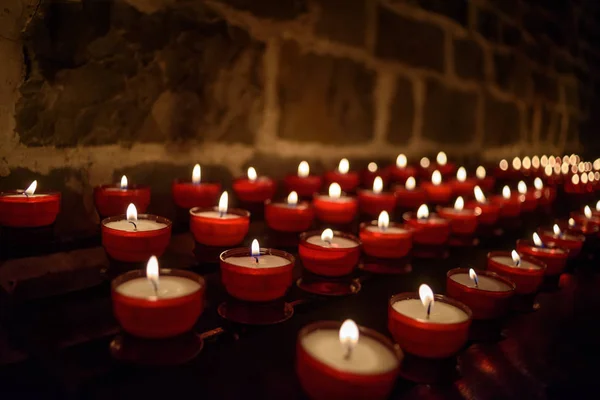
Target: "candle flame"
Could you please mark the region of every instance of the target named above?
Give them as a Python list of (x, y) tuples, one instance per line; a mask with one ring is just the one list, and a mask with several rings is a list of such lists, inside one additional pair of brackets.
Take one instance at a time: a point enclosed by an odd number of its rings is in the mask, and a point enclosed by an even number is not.
[(531, 162), (532, 167), (536, 169), (539, 168), (540, 164), (540, 160), (538, 156), (537, 155), (532, 157)]
[(514, 250), (512, 250), (511, 255), (513, 261), (516, 266), (520, 266), (521, 262), (521, 258), (518, 253)]
[(345, 351), (345, 358), (349, 358), (352, 351), (358, 342), (359, 338), (359, 331), (358, 327), (354, 321), (350, 319), (346, 319), (342, 324), (339, 331), (339, 339), (341, 344)]
[(504, 171), (506, 171), (508, 168), (508, 163), (506, 159), (502, 159), (499, 163), (499, 168)]
[(568, 223), (568, 224), (570, 227), (574, 227), (575, 225), (575, 220), (573, 218), (569, 218)]
[(377, 171), (378, 169), (378, 165), (374, 162), (370, 162), (367, 167), (368, 171), (373, 173)]
[(562, 233), (560, 227), (556, 224), (554, 224), (553, 229), (553, 231), (556, 236), (560, 236)]
[(563, 174), (567, 174), (569, 171), (569, 165), (567, 164), (562, 164), (560, 167), (560, 169)]
[(249, 167), (247, 171), (247, 176), (249, 181), (250, 180), (252, 182), (256, 181), (257, 177), (257, 173), (254, 167)]
[(534, 187), (538, 190), (542, 190), (544, 186), (543, 183), (543, 182), (538, 176), (534, 181)]
[(585, 164), (582, 162), (580, 162), (577, 166), (577, 168), (580, 173), (585, 171)]
[(512, 166), (515, 170), (519, 170), (521, 167), (522, 163), (520, 159), (521, 158), (515, 157), (512, 162)]
[(328, 189), (329, 195), (329, 197), (336, 199), (340, 198), (341, 196), (341, 188), (339, 184), (334, 182), (329, 187), (329, 191)]
[(592, 218), (592, 212), (590, 207), (589, 206), (585, 206), (584, 210), (584, 214), (586, 218)]
[(432, 178), (431, 178), (433, 185), (440, 185), (442, 181), (442, 177), (440, 172), (437, 170), (435, 170), (432, 175)]
[(228, 192), (224, 191), (220, 197), (218, 205), (218, 212), (222, 214), (226, 214), (228, 210)]
[(399, 168), (405, 168), (407, 165), (407, 157), (403, 154), (399, 154), (397, 157), (396, 162), (396, 166)]
[(196, 164), (193, 169), (192, 176), (192, 183), (195, 184), (200, 184), (201, 180), (201, 168), (199, 164)]
[(509, 187), (508, 186), (504, 186), (502, 191), (502, 195), (504, 199), (510, 199), (511, 195), (511, 191)]
[(381, 177), (378, 176), (374, 179), (373, 184), (373, 192), (376, 194), (378, 194), (382, 192), (383, 186), (383, 182)]
[(432, 290), (429, 286), (425, 284), (421, 284), (419, 288), (419, 296), (422, 303), (426, 310), (430, 309), (430, 305), (432, 306), (434, 302), (434, 295)]
[(146, 274), (148, 281), (152, 283), (155, 288), (159, 287), (158, 286), (159, 280), (159, 266), (158, 261), (156, 256), (151, 256), (147, 264), (146, 270)]
[(350, 166), (349, 161), (345, 158), (344, 158), (340, 160), (338, 167), (338, 172), (342, 174), (345, 174), (349, 172)]
[(310, 173), (310, 169), (309, 165), (307, 161), (301, 161), (298, 166), (298, 170), (297, 173), (299, 177), (308, 177)]
[(486, 198), (483, 192), (479, 186), (475, 186), (474, 190), (474, 194), (476, 199), (478, 203), (484, 203), (486, 202)]
[(524, 169), (530, 169), (531, 167), (531, 161), (529, 157), (527, 156), (525, 157), (524, 157), (522, 161), (522, 165)]
[(478, 166), (476, 170), (476, 177), (481, 180), (481, 179), (485, 179), (486, 175), (486, 169), (482, 166)]
[(596, 204), (596, 211), (600, 211), (600, 199)]
[(538, 232), (534, 232), (532, 236), (533, 237), (533, 241), (535, 245), (535, 246), (540, 247), (544, 247), (544, 245), (541, 239), (537, 233)]
[(427, 157), (423, 157), (420, 161), (420, 166), (425, 169), (429, 167), (430, 165), (430, 161)]
[(123, 175), (120, 182), (120, 188), (123, 189), (127, 189), (128, 187), (128, 180), (126, 176), (124, 175)]
[(549, 165), (546, 165), (544, 168), (544, 172), (546, 176), (551, 176), (553, 172), (553, 168)]
[(420, 219), (427, 219), (429, 216), (429, 212), (428, 208), (426, 204), (424, 204), (420, 206), (417, 212), (417, 218)]
[(470, 268), (469, 271), (469, 275), (470, 279), (474, 282), (477, 287), (478, 284), (478, 276), (474, 269), (472, 268)]
[(387, 211), (383, 211), (379, 214), (378, 221), (378, 228), (383, 231), (384, 230), (386, 230), (389, 226), (389, 215)]
[(571, 179), (572, 183), (572, 184), (576, 185), (580, 183), (579, 182), (580, 180), (578, 175), (573, 175)]
[(523, 181), (519, 181), (518, 186), (518, 192), (521, 194), (526, 194), (527, 192), (527, 186), (525, 182)]
[(581, 173), (580, 179), (581, 183), (586, 184), (588, 182), (588, 178), (587, 174), (583, 173), (582, 175)]
[(457, 176), (456, 174), (457, 179), (459, 182), (463, 182), (466, 180), (467, 174), (466, 170), (464, 167), (460, 167), (457, 172)]
[(415, 178), (411, 176), (411, 177), (408, 178), (405, 183), (405, 188), (408, 190), (414, 190), (416, 186), (416, 182)]
[(436, 160), (438, 164), (438, 165), (442, 165), (442, 166), (447, 164), (447, 154), (442, 151), (440, 151), (437, 155)]
[(597, 159), (593, 162), (593, 166), (594, 170), (600, 170), (600, 158), (598, 159)]
[(129, 221), (134, 221), (134, 222), (138, 220), (138, 215), (137, 210), (134, 204), (132, 202), (128, 207), (126, 211), (126, 219)]
[(34, 180), (30, 185), (24, 192), (27, 196), (31, 196), (35, 193), (37, 186), (37, 180)]
[(257, 239), (254, 239), (251, 244), (251, 255), (252, 257), (256, 257), (260, 256), (260, 248), (259, 243)]
[(334, 235), (332, 229), (328, 228), (324, 230), (321, 235), (321, 240), (328, 243), (331, 243), (333, 239)]
[(549, 161), (547, 156), (546, 155), (542, 155), (540, 159), (540, 165), (545, 168), (548, 164)]
[(293, 192), (290, 192), (287, 198), (287, 204), (290, 205), (297, 205), (298, 201), (298, 196), (296, 192), (295, 191), (291, 191)]
[(461, 195), (456, 199), (454, 206), (454, 209), (458, 211), (462, 211), (464, 208), (464, 200)]

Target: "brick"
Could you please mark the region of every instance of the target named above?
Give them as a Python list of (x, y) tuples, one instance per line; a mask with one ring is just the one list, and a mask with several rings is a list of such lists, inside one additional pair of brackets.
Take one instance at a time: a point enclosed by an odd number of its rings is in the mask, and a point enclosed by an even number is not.
[(547, 75), (536, 71), (535, 70), (532, 74), (534, 93), (535, 97), (540, 97), (549, 101), (554, 102), (558, 101), (558, 88), (556, 78)]
[(391, 105), (390, 116), (390, 121), (388, 129), (388, 141), (394, 144), (398, 144), (402, 145), (407, 143), (413, 133), (414, 125), (414, 114), (415, 112), (413, 86), (410, 80), (399, 76), (397, 83), (395, 95)]
[(218, 0), (241, 10), (248, 11), (257, 16), (261, 17), (284, 20), (293, 19), (307, 11), (306, 0)]
[(484, 144), (487, 146), (501, 146), (513, 144), (519, 141), (521, 136), (521, 116), (517, 105), (511, 102), (505, 102), (497, 99), (488, 93), (485, 98), (484, 137)]
[(423, 118), (423, 136), (428, 139), (444, 144), (465, 144), (470, 142), (474, 137), (476, 133), (476, 111), (478, 98), (476, 93), (462, 91), (447, 87), (436, 80), (431, 80), (427, 82), (425, 106)]
[(365, 46), (366, 20), (366, 0), (346, 1), (348, 0), (317, 0), (321, 10), (319, 19), (316, 26), (316, 31), (318, 35), (324, 36), (332, 40), (351, 45), (358, 46)]
[(563, 86), (565, 94), (565, 101), (568, 106), (576, 110), (579, 110), (579, 92), (577, 84), (565, 83)]
[(457, 38), (454, 42), (454, 52), (455, 70), (458, 76), (465, 79), (483, 80), (484, 76), (484, 66), (483, 51), (480, 45), (475, 41), (471, 39), (462, 40)]
[(380, 7), (378, 13), (378, 32), (375, 53), (378, 57), (389, 60), (398, 61), (414, 67), (429, 68), (440, 72), (444, 71), (444, 33), (440, 27), (430, 24), (409, 19), (394, 13), (386, 8)]
[(497, 15), (493, 11), (484, 9), (477, 9), (477, 30), (483, 37), (492, 42), (499, 42), (500, 38), (500, 21)]
[(297, 45), (287, 41), (282, 48), (278, 87), (281, 106), (279, 134), (281, 138), (303, 141), (318, 141), (323, 143), (344, 144), (367, 142), (373, 136), (373, 103), (372, 96), (375, 79), (374, 73), (363, 65), (350, 60), (310, 53), (302, 53)]
[(514, 93), (521, 97), (528, 97), (530, 93), (530, 74), (529, 67), (525, 59), (517, 53), (494, 53), (494, 74), (496, 84), (505, 91), (513, 92)]
[(418, 2), (422, 8), (428, 11), (446, 16), (451, 19), (464, 26), (466, 26), (468, 17), (468, 0), (418, 0)]
[(542, 107), (542, 115), (540, 133), (539, 137), (541, 142), (548, 142), (553, 141), (560, 131), (561, 115), (547, 107)]
[(501, 41), (502, 43), (508, 46), (514, 47), (518, 46), (521, 42), (522, 38), (522, 33), (520, 29), (516, 26), (507, 24), (502, 24)]

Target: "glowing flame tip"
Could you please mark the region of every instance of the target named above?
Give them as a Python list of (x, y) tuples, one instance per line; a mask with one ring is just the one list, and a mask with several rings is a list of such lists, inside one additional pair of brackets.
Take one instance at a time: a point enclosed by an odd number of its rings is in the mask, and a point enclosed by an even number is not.
[(420, 219), (427, 219), (429, 216), (429, 212), (428, 208), (426, 204), (422, 204), (417, 211), (417, 218)]
[(328, 192), (329, 193), (329, 197), (334, 198), (336, 199), (341, 197), (341, 188), (339, 184), (334, 182), (330, 184)]
[(134, 204), (132, 203), (130, 203), (126, 211), (126, 219), (129, 221), (134, 221), (134, 222), (138, 220), (138, 215), (137, 210)]
[(405, 188), (408, 190), (414, 190), (416, 186), (416, 182), (415, 178), (411, 176), (411, 177), (408, 178), (405, 183)]
[(27, 196), (30, 196), (34, 194), (37, 188), (37, 180), (34, 180), (30, 185), (24, 192)]
[(201, 166), (198, 164), (196, 164), (193, 169), (192, 176), (192, 183), (195, 184), (199, 184), (201, 181)]
[(344, 158), (340, 160), (338, 167), (338, 172), (342, 174), (344, 174), (348, 173), (350, 166), (348, 159)]

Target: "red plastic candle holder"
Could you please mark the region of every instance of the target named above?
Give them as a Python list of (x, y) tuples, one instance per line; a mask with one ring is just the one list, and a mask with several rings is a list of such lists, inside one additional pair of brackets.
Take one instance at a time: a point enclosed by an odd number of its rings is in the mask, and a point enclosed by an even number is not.
[(358, 190), (358, 199), (360, 211), (364, 214), (374, 217), (378, 216), (382, 211), (386, 211), (391, 214), (396, 208), (396, 198), (393, 193), (387, 192), (376, 193), (371, 190)]
[(316, 330), (339, 330), (341, 323), (332, 321), (319, 321), (306, 326), (300, 330), (296, 346), (296, 370), (301, 386), (311, 400), (330, 400), (334, 399), (345, 400), (383, 400), (388, 398), (395, 384), (399, 371), (399, 367), (404, 355), (398, 345), (393, 344), (390, 340), (373, 330), (359, 326), (359, 337), (368, 337), (375, 340), (388, 348), (398, 361), (398, 368), (382, 373), (372, 374), (362, 374), (338, 370), (313, 357), (310, 353), (306, 351), (302, 343), (303, 338)]
[(438, 212), (441, 217), (449, 221), (451, 233), (458, 235), (471, 235), (475, 233), (477, 226), (480, 211), (476, 209), (470, 209), (466, 208), (462, 210), (457, 210), (451, 207), (439, 207)]
[(197, 184), (190, 182), (175, 180), (172, 185), (172, 193), (175, 204), (179, 207), (185, 209), (190, 209), (194, 207), (199, 207), (206, 208), (214, 206), (217, 202), (221, 191), (221, 183), (202, 182)]
[(250, 212), (240, 209), (228, 209), (227, 214), (232, 214), (240, 217), (238, 218), (214, 218), (201, 215), (204, 212), (218, 212), (218, 207), (208, 208), (205, 209), (196, 207), (190, 210), (190, 229), (196, 241), (201, 244), (209, 246), (232, 246), (240, 244), (248, 233), (250, 220)]
[(588, 240), (592, 239), (600, 234), (600, 226), (596, 225), (590, 225), (588, 224), (584, 225), (576, 223), (575, 225), (571, 226), (565, 221), (559, 223), (559, 227), (564, 231), (573, 234), (580, 234), (584, 236)]
[(145, 185), (128, 185), (127, 189), (121, 189), (119, 185), (111, 184), (94, 187), (94, 202), (99, 215), (102, 217), (108, 217), (120, 215), (125, 213), (129, 204), (133, 203), (139, 213), (145, 213), (150, 202), (151, 194), (150, 187)]
[(521, 212), (521, 205), (522, 203), (519, 195), (512, 195), (508, 200), (501, 196), (494, 196), (490, 198), (490, 202), (499, 206), (500, 208), (500, 214), (499, 214), (501, 218), (514, 218), (519, 216)]
[(451, 181), (450, 185), (451, 184), (454, 196), (461, 196), (465, 198), (472, 198), (474, 195), (474, 189), (477, 184), (477, 180), (472, 178), (468, 178), (463, 181), (455, 180)]
[(542, 284), (547, 266), (544, 262), (536, 258), (523, 254), (519, 254), (522, 263), (524, 262), (532, 264), (539, 268), (513, 267), (498, 261), (497, 258), (505, 258), (512, 259), (512, 252), (504, 251), (496, 251), (488, 253), (487, 258), (487, 269), (505, 277), (516, 284), (515, 293), (520, 294), (532, 294), (537, 292)]
[(287, 193), (294, 191), (301, 197), (307, 198), (312, 196), (320, 191), (323, 184), (322, 177), (313, 175), (310, 175), (306, 177), (301, 177), (297, 175), (289, 175), (284, 178), (284, 183)]
[(384, 169), (378, 169), (373, 172), (366, 169), (361, 172), (361, 180), (363, 187), (373, 187), (373, 182), (378, 175), (382, 180), (382, 181), (385, 186), (389, 182), (390, 176), (390, 171), (386, 168)]
[(249, 248), (238, 248), (224, 251), (220, 256), (221, 279), (225, 288), (230, 295), (239, 300), (253, 302), (263, 302), (275, 300), (283, 297), (288, 289), (292, 285), (293, 270), (295, 259), (291, 254), (279, 250), (263, 248), (260, 249), (260, 256), (271, 255), (283, 258), (287, 260), (288, 264), (279, 267), (265, 268), (244, 267), (229, 263), (227, 259), (233, 257), (251, 257), (252, 255)]
[(124, 262), (145, 262), (153, 255), (159, 257), (164, 253), (170, 242), (172, 227), (172, 222), (165, 218), (148, 214), (137, 214), (138, 221), (145, 220), (149, 220), (166, 225), (162, 228), (154, 230), (140, 231), (127, 231), (116, 229), (106, 226), (107, 223), (126, 220), (126, 216), (122, 215), (105, 218), (101, 223), (101, 233), (103, 246), (110, 257), (116, 260)]
[(311, 204), (307, 202), (300, 202), (296, 205), (289, 205), (285, 203), (273, 203), (269, 200), (265, 202), (265, 219), (268, 227), (276, 231), (285, 232), (302, 232), (308, 230), (312, 225), (314, 218), (314, 210)]
[(428, 202), (436, 204), (446, 204), (450, 202), (453, 196), (453, 189), (451, 185), (447, 183), (443, 183), (436, 185), (430, 182), (423, 182), (420, 187), (425, 191)]
[[(386, 232), (380, 231), (377, 225), (377, 221), (373, 221), (369, 223), (362, 223), (360, 226), (359, 237), (363, 245), (363, 251), (368, 255), (374, 257), (388, 259), (396, 259), (406, 257), (412, 248), (413, 229), (408, 226), (394, 223), (390, 223)], [(390, 227), (392, 229), (402, 229), (404, 232), (389, 232)]]
[(483, 320), (488, 319), (496, 319), (504, 316), (508, 313), (511, 303), (511, 299), (515, 292), (516, 286), (513, 282), (508, 279), (501, 276), (494, 272), (479, 270), (475, 271), (480, 278), (484, 276), (501, 282), (507, 285), (511, 289), (506, 291), (497, 291), (483, 290), (476, 287), (468, 286), (462, 284), (450, 278), (455, 274), (469, 274), (469, 269), (465, 268), (457, 268), (447, 271), (446, 288), (446, 292), (448, 296), (461, 302), (468, 306), (471, 310), (473, 319)]
[(361, 242), (356, 236), (338, 231), (334, 231), (334, 237), (340, 237), (357, 242), (357, 247), (344, 248), (338, 247), (324, 247), (310, 243), (306, 240), (313, 236), (321, 236), (321, 231), (309, 231), (301, 234), (298, 250), (304, 267), (310, 272), (320, 276), (331, 277), (339, 277), (351, 274), (358, 263), (360, 255)]
[(130, 280), (146, 277), (145, 271), (139, 270), (130, 271), (114, 279), (111, 284), (111, 293), (114, 314), (117, 320), (125, 331), (135, 336), (146, 338), (166, 338), (182, 334), (191, 330), (204, 309), (205, 280), (200, 276), (188, 271), (172, 269), (160, 269), (160, 276), (175, 276), (189, 279), (199, 284), (199, 290), (184, 296), (172, 298), (145, 299), (127, 296), (116, 291), (117, 287)]
[(552, 229), (547, 229), (539, 228), (538, 233), (543, 242), (552, 243), (557, 247), (569, 250), (569, 258), (576, 258), (581, 252), (585, 239), (584, 235), (566, 232), (564, 232), (560, 235), (555, 235)]
[(547, 206), (553, 204), (556, 198), (556, 190), (554, 187), (546, 186), (541, 191), (537, 191), (539, 192), (538, 196), (538, 202), (540, 206)]
[(525, 254), (538, 259), (546, 264), (547, 268), (545, 272), (546, 276), (553, 276), (561, 274), (565, 268), (568, 257), (569, 250), (552, 247), (553, 243), (546, 243), (546, 248), (539, 248), (530, 240), (519, 239), (516, 243), (518, 252)]
[(490, 226), (495, 225), (498, 220), (500, 212), (500, 206), (496, 204), (489, 202), (484, 203), (480, 203), (476, 201), (471, 201), (466, 204), (464, 208), (475, 210), (479, 210), (478, 219), (478, 225)]
[(8, 227), (25, 228), (31, 228), (47, 226), (54, 223), (60, 210), (60, 201), (61, 197), (60, 193), (55, 192), (43, 193), (37, 193), (33, 196), (26, 197), (22, 191), (0, 192), (0, 225)]
[(596, 217), (592, 215), (591, 219), (586, 217), (583, 212), (574, 211), (570, 213), (570, 217), (574, 219), (577, 224), (587, 229), (594, 229), (594, 227), (600, 228), (600, 217)]
[(403, 185), (410, 176), (414, 177), (417, 175), (417, 171), (413, 166), (409, 166), (402, 168), (398, 167), (394, 165), (389, 167), (390, 176), (391, 180), (402, 185)]
[(465, 344), (468, 338), (468, 333), (472, 318), (472, 311), (465, 305), (448, 297), (437, 294), (435, 296), (435, 302), (443, 302), (458, 308), (467, 314), (467, 320), (456, 323), (433, 323), (423, 322), (404, 315), (396, 311), (392, 306), (398, 301), (413, 299), (419, 299), (419, 293), (401, 293), (391, 297), (388, 306), (388, 328), (394, 339), (400, 346), (406, 352), (420, 357), (438, 359), (449, 357), (457, 353)]
[(410, 190), (407, 189), (403, 186), (397, 186), (395, 190), (396, 201), (397, 207), (407, 210), (416, 209), (422, 204), (426, 203), (427, 199), (426, 193), (421, 188), (417, 188)]
[(238, 199), (243, 202), (250, 203), (262, 203), (267, 200), (272, 199), (276, 191), (276, 186), (275, 181), (267, 177), (262, 176), (255, 179), (257, 180), (252, 181), (246, 178), (239, 178), (234, 181), (232, 185), (235, 193)]
[(359, 184), (359, 174), (355, 172), (350, 171), (347, 173), (343, 174), (337, 171), (329, 171), (324, 174), (325, 182), (327, 187), (332, 183), (338, 183), (340, 186), (342, 191), (350, 193), (354, 192)]
[(429, 218), (425, 219), (418, 219), (415, 213), (410, 212), (404, 214), (403, 218), (408, 226), (412, 227), (415, 230), (413, 234), (413, 242), (417, 244), (432, 245), (442, 245), (447, 243), (450, 233), (450, 224), (447, 220), (440, 218), (434, 213), (430, 214)]
[(525, 194), (520, 195), (522, 201), (521, 210), (523, 212), (534, 212), (538, 205), (538, 199), (539, 193), (535, 190), (529, 190)]
[(337, 224), (346, 224), (353, 221), (358, 211), (358, 203), (355, 197), (344, 196), (339, 199), (330, 198), (328, 195), (315, 195), (313, 201), (313, 205), (315, 209), (316, 216), (320, 221)]
[(477, 179), (477, 185), (485, 192), (491, 192), (494, 188), (496, 181), (495, 177), (491, 176), (486, 176), (485, 178), (481, 179)]

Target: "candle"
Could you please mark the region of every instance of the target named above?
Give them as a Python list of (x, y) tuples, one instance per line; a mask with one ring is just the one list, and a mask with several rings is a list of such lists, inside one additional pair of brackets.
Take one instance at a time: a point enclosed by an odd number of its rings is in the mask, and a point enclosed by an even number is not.
[(581, 252), (586, 236), (574, 234), (567, 232), (563, 232), (556, 223), (551, 230), (539, 228), (538, 233), (543, 241), (555, 243), (555, 246), (569, 250), (569, 258), (576, 258)]
[(538, 200), (536, 196), (536, 192), (527, 189), (527, 184), (523, 181), (519, 181), (518, 186), (518, 190), (522, 204), (521, 209), (522, 212), (532, 212), (537, 208)]
[(446, 282), (446, 291), (449, 297), (453, 298), (467, 305), (472, 311), (473, 319), (495, 319), (505, 316), (508, 312), (510, 305), (510, 301), (514, 293), (516, 287), (514, 283), (507, 279), (493, 272), (462, 268), (456, 268), (448, 271)]
[(442, 175), (446, 177), (454, 174), (456, 170), (455, 164), (448, 162), (447, 156), (445, 152), (440, 151), (436, 157), (437, 166), (434, 168), (440, 171)]
[(516, 285), (515, 292), (518, 294), (531, 294), (537, 292), (542, 283), (546, 268), (545, 263), (536, 258), (521, 254), (514, 250), (511, 252), (490, 252), (487, 257), (487, 269), (506, 277)]
[(50, 225), (54, 223), (60, 210), (60, 201), (61, 197), (60, 193), (55, 192), (43, 193), (35, 193), (37, 186), (37, 181), (33, 181), (26, 190), (20, 190), (12, 192), (4, 192), (0, 193), (0, 225), (8, 227), (26, 228), (41, 227)]
[(396, 206), (396, 198), (394, 193), (388, 192), (383, 192), (383, 181), (381, 177), (377, 176), (373, 181), (373, 186), (372, 190), (358, 190), (358, 201), (361, 212), (370, 216), (376, 216), (383, 211), (392, 212)]
[(452, 186), (450, 184), (442, 183), (442, 175), (439, 170), (435, 170), (431, 176), (431, 182), (424, 182), (422, 185), (423, 190), (425, 191), (429, 202), (440, 204), (447, 204), (450, 200), (452, 196), (453, 192)]
[(248, 232), (249, 226), (250, 214), (248, 211), (239, 209), (228, 209), (228, 194), (225, 190), (220, 198), (218, 207), (210, 208), (203, 208), (195, 207), (190, 210), (190, 229), (196, 241), (204, 245), (213, 246), (231, 246), (236, 245), (242, 242)]
[(421, 189), (416, 187), (416, 181), (414, 177), (411, 176), (406, 179), (404, 186), (398, 185), (395, 187), (395, 191), (394, 193), (396, 197), (397, 206), (405, 210), (412, 210), (416, 208), (420, 205), (426, 202), (427, 198), (425, 191)]
[(361, 243), (359, 239), (352, 235), (329, 229), (325, 229), (322, 233), (315, 231), (305, 232), (300, 235), (299, 252), (304, 268), (317, 275), (329, 277), (337, 277), (351, 274), (359, 260)]
[(534, 179), (535, 195), (538, 200), (538, 203), (540, 206), (547, 207), (552, 204), (555, 200), (556, 196), (556, 189), (552, 187), (545, 187), (542, 180), (538, 177)]
[(94, 188), (94, 202), (99, 215), (103, 218), (106, 217), (121, 215), (125, 212), (128, 205), (132, 203), (136, 206), (140, 213), (145, 213), (150, 202), (151, 192), (149, 186), (143, 185), (133, 185), (129, 183), (127, 177), (123, 175), (119, 184), (110, 184), (98, 186)]
[(104, 219), (101, 224), (101, 229), (102, 243), (109, 256), (116, 260), (126, 262), (141, 262), (147, 260), (150, 256), (155, 255), (160, 256), (164, 253), (170, 242), (172, 225), (171, 221), (165, 218), (148, 214), (138, 214), (135, 206), (133, 203), (128, 206), (126, 215), (115, 216)]
[(541, 239), (537, 233), (533, 233), (533, 241), (521, 239), (517, 240), (517, 251), (539, 259), (545, 263), (547, 267), (545, 274), (552, 276), (559, 275), (565, 268), (568, 256), (568, 250), (554, 247), (554, 243), (543, 243)]
[(442, 295), (434, 295), (431, 289), (426, 285), (421, 285), (418, 293), (403, 293), (392, 296), (389, 302), (388, 311), (388, 327), (393, 337), (403, 350), (414, 355), (427, 358), (445, 358), (456, 354), (466, 343), (472, 315), (471, 311), (466, 305)]
[(329, 187), (329, 196), (319, 195), (315, 195), (313, 202), (317, 218), (322, 221), (325, 222), (337, 224), (344, 224), (352, 222), (356, 215), (358, 207), (357, 201), (355, 197), (347, 196), (342, 194), (342, 189), (338, 183), (332, 183)]
[(313, 323), (303, 328), (299, 333), (296, 348), (296, 369), (301, 386), (310, 398), (316, 400), (344, 399), (365, 400), (388, 398), (394, 386), (403, 356), (399, 347), (377, 332), (363, 327), (359, 327), (351, 320), (346, 320), (343, 324), (327, 321)]
[(500, 208), (500, 217), (505, 218), (514, 218), (519, 216), (521, 211), (521, 205), (522, 203), (520, 197), (516, 195), (512, 195), (512, 193), (508, 186), (504, 186), (502, 192), (502, 196), (495, 196), (491, 198), (491, 202), (498, 205)]
[(297, 193), (293, 191), (288, 195), (287, 202), (273, 203), (269, 200), (265, 202), (265, 219), (268, 227), (276, 231), (285, 232), (302, 232), (307, 230), (311, 227), (314, 217), (314, 210), (311, 204), (307, 202), (302, 202), (298, 203), (298, 197)]
[(477, 183), (484, 191), (488, 192), (492, 191), (495, 185), (496, 179), (492, 176), (488, 176), (485, 167), (481, 166), (477, 166), (476, 173)]
[(218, 196), (221, 191), (221, 183), (201, 182), (201, 166), (197, 163), (193, 168), (191, 181), (183, 181), (175, 180), (172, 185), (172, 194), (174, 202), (178, 207), (189, 210), (194, 207), (212, 207), (217, 201)]
[(233, 183), (233, 189), (236, 195), (242, 202), (251, 203), (262, 203), (267, 200), (273, 198), (276, 190), (276, 184), (272, 179), (262, 176), (259, 177), (254, 167), (249, 167), (247, 171), (247, 178), (238, 178)]
[(595, 229), (592, 227), (600, 227), (600, 217), (595, 217), (590, 207), (585, 205), (583, 213), (575, 211), (570, 213), (571, 218), (573, 218), (576, 223), (581, 225), (589, 229)]
[(465, 167), (460, 167), (457, 172), (456, 178), (452, 183), (452, 189), (454, 194), (459, 196), (468, 197), (473, 195), (473, 190), (477, 183), (476, 179), (467, 178), (467, 173)]
[(427, 206), (423, 203), (419, 208), (416, 214), (412, 213), (405, 213), (403, 217), (406, 223), (415, 230), (413, 237), (414, 243), (428, 245), (442, 245), (447, 242), (450, 234), (450, 227), (449, 223), (446, 219), (440, 218), (434, 213), (430, 214)]
[(322, 179), (320, 176), (310, 175), (310, 167), (307, 161), (301, 161), (298, 167), (297, 175), (289, 175), (285, 177), (284, 182), (286, 188), (288, 192), (294, 191), (301, 197), (312, 197), (314, 193), (318, 193), (321, 189), (322, 185)]
[(372, 187), (375, 179), (378, 177), (382, 179), (382, 183), (385, 184), (389, 181), (390, 173), (389, 169), (386, 168), (382, 169), (374, 162), (370, 162), (365, 170), (362, 171), (361, 178), (362, 184), (366, 187)]
[(220, 259), (221, 278), (227, 292), (233, 297), (243, 301), (257, 302), (272, 301), (283, 297), (292, 283), (292, 275), (295, 259), (291, 254), (278, 250), (260, 247), (257, 240), (253, 240), (251, 248), (240, 248), (228, 250), (221, 254)]
[(114, 315), (124, 330), (132, 335), (145, 338), (163, 338), (175, 336), (190, 331), (201, 314), (204, 307), (205, 280), (200, 276), (188, 271), (172, 269), (163, 269), (159, 271), (158, 261), (154, 255), (149, 260), (145, 272), (138, 270), (130, 271), (116, 278), (111, 284), (111, 293)]
[(439, 215), (443, 218), (449, 221), (451, 232), (456, 235), (472, 235), (475, 231), (477, 227), (477, 219), (481, 212), (479, 209), (464, 209), (464, 200), (460, 195), (456, 200), (453, 208), (446, 207), (439, 208)]
[(369, 256), (388, 259), (393, 259), (402, 258), (408, 255), (412, 247), (412, 243), (413, 229), (403, 225), (392, 223), (390, 225), (389, 215), (386, 211), (382, 211), (379, 216), (377, 221), (361, 224), (359, 236), (362, 243), (364, 252)]
[(355, 172), (351, 172), (349, 162), (346, 158), (340, 160), (337, 170), (333, 171), (329, 171), (325, 173), (325, 183), (329, 186), (333, 183), (338, 183), (342, 191), (350, 193), (355, 190), (359, 183), (359, 175)]
[(408, 165), (407, 157), (403, 154), (399, 154), (396, 159), (395, 165), (390, 167), (390, 172), (392, 180), (400, 184), (404, 184), (409, 177), (415, 176), (417, 171), (414, 167)]
[(471, 201), (465, 206), (469, 209), (475, 210), (479, 212), (477, 221), (478, 225), (489, 226), (487, 227), (494, 225), (497, 221), (499, 217), (500, 209), (500, 205), (490, 202), (488, 202), (483, 192), (479, 186), (475, 186), (474, 193), (475, 201)]
[(597, 237), (600, 232), (600, 225), (593, 225), (577, 223), (574, 218), (569, 218), (566, 225), (564, 221), (558, 225), (559, 226), (569, 232), (576, 234), (581, 234), (585, 236), (587, 241), (590, 242)]

